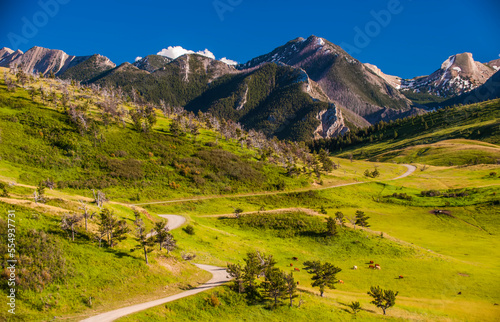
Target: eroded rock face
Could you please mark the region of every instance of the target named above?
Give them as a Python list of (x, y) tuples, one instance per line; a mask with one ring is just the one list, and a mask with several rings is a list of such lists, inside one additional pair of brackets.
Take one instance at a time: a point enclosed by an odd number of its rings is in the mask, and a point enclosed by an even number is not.
[(341, 111), (334, 104), (330, 104), (329, 108), (318, 113), (317, 119), (322, 123), (318, 127), (314, 133), (314, 137), (317, 139), (322, 138), (329, 138), (344, 134), (350, 130), (345, 124), (343, 116)]

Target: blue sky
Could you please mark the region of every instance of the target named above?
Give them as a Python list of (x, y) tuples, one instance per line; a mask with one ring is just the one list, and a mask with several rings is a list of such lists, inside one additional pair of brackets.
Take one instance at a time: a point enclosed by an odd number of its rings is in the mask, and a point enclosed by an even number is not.
[[(0, 4), (0, 47), (4, 46), (25, 51), (35, 45), (55, 49), (61, 49), (71, 55), (84, 55), (99, 53), (108, 57), (117, 64), (127, 61), (133, 62), (136, 57), (154, 54), (169, 46), (177, 46), (196, 51), (208, 49), (219, 59), (225, 57), (242, 63), (256, 56), (266, 53), (296, 37), (307, 37), (312, 34), (323, 37), (336, 44), (353, 49), (352, 55), (361, 61), (376, 64), (386, 73), (408, 78), (433, 72), (450, 55), (463, 52), (473, 52), (475, 60), (484, 62), (500, 58), (500, 19), (496, 18), (500, 10), (500, 4), (493, 0), (461, 1), (440, 0), (326, 1), (310, 0), (306, 1), (218, 0), (159, 1), (155, 0), (130, 1), (126, 0), (41, 0), (32, 1), (18, 0)], [(46, 15), (40, 4), (51, 4)]]

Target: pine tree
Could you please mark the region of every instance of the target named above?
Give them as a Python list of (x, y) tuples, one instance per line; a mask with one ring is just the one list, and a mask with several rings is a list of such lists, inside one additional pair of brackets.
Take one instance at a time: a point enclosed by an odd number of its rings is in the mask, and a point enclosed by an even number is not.
[(326, 287), (331, 289), (335, 289), (335, 285), (338, 281), (335, 274), (340, 273), (341, 269), (328, 262), (322, 263), (319, 261), (304, 261), (305, 268), (309, 274), (313, 274), (312, 278), (313, 282), (311, 285), (314, 287), (318, 286), (320, 291), (320, 295), (323, 296)]
[(370, 227), (370, 226), (367, 221), (370, 217), (368, 217), (363, 211), (357, 210), (355, 216), (356, 220), (355, 224), (364, 227)]
[(371, 303), (382, 309), (384, 315), (386, 314), (386, 310), (391, 307), (395, 305), (396, 297), (398, 293), (391, 290), (385, 290), (381, 289), (378, 285), (377, 287), (372, 286), (367, 294), (371, 296), (373, 299)]

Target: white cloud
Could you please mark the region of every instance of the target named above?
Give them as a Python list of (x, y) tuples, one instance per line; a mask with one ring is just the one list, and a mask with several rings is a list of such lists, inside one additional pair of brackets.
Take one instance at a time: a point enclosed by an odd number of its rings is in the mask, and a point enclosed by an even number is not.
[(215, 59), (215, 55), (207, 49), (203, 50), (205, 51), (198, 51), (197, 54), (199, 54), (203, 56), (209, 57), (210, 58)]
[(142, 57), (136, 57), (135, 62), (136, 62), (142, 59)]
[[(179, 46), (170, 46), (167, 48), (165, 48), (156, 54), (159, 55), (167, 57), (171, 59), (175, 59), (183, 55), (188, 54), (198, 54), (212, 59), (216, 59), (215, 55), (210, 51), (207, 49), (200, 51), (195, 52), (191, 50), (184, 49), (183, 47)], [(238, 64), (238, 62), (228, 59), (225, 57), (221, 59), (220, 60), (220, 61), (233, 66)]]
[(239, 63), (233, 60), (228, 59), (225, 57), (224, 57), (220, 59), (220, 61), (229, 65), (232, 65), (233, 66), (238, 64)]
[(183, 47), (179, 46), (169, 46), (168, 48), (164, 49), (163, 49), (159, 52), (156, 54), (159, 55), (164, 56), (173, 59), (175, 59), (183, 55), (187, 54), (191, 54), (195, 53), (200, 55), (214, 59), (216, 59), (215, 58), (214, 54), (207, 49), (206, 49), (202, 51), (195, 52), (191, 50), (184, 49)]

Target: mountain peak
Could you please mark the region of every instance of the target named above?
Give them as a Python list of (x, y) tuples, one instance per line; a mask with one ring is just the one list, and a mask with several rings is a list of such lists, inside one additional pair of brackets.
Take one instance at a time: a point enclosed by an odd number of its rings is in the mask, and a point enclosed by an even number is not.
[(418, 92), (427, 92), (444, 97), (458, 95), (469, 91), (483, 84), (492, 76), (495, 71), (491, 66), (487, 66), (479, 62), (474, 61), (472, 53), (467, 52), (456, 54), (451, 56), (443, 62), (438, 70), (428, 76), (419, 77), (409, 80), (402, 80), (401, 84), (401, 88)]

